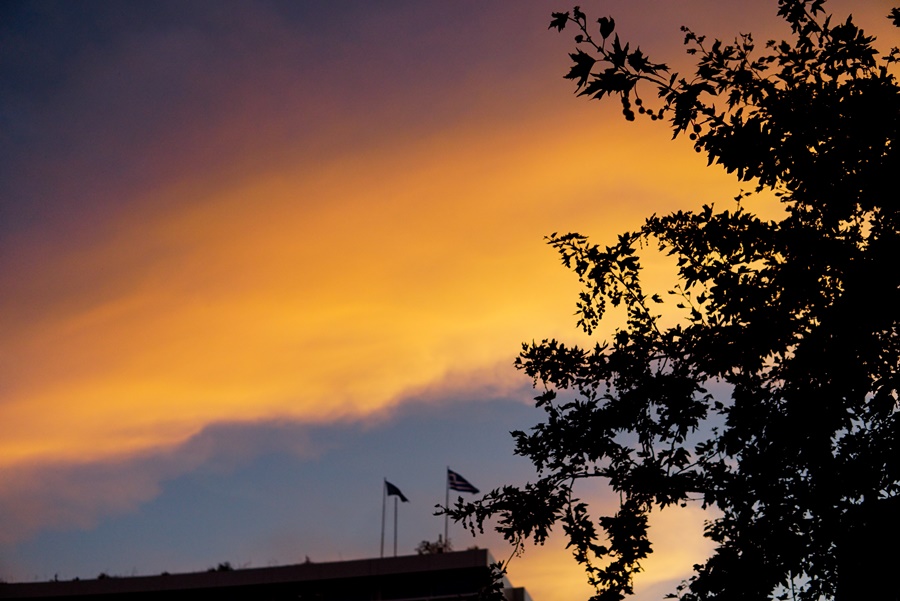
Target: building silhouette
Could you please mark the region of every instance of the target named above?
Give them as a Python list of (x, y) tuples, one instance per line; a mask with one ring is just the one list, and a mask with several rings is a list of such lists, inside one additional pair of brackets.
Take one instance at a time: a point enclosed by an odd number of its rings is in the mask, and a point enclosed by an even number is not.
[[(205, 572), (129, 577), (110, 577), (82, 580), (0, 584), (0, 599), (50, 599), (86, 601), (122, 601), (190, 600), (205, 598), (263, 601), (297, 600), (314, 601), (474, 601), (490, 581), (490, 565), (494, 560), (486, 549), (474, 549), (465, 551), (420, 555), (321, 563), (307, 563), (285, 566), (248, 569), (221, 569)], [(504, 591), (507, 601), (531, 601), (524, 588), (514, 588), (504, 579)]]

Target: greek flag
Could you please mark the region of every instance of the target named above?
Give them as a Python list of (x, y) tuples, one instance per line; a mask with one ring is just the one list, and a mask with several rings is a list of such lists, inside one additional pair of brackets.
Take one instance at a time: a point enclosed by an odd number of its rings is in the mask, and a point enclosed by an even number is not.
[(447, 471), (447, 478), (448, 488), (456, 491), (476, 494), (480, 491), (459, 474), (449, 469)]

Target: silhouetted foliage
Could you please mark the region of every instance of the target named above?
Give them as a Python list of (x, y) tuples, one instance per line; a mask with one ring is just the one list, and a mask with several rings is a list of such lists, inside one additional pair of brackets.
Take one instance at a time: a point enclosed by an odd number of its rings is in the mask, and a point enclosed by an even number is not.
[(433, 541), (423, 540), (416, 548), (417, 555), (429, 555), (450, 552), (453, 550), (449, 539), (445, 539), (440, 535), (438, 535), (438, 541)]
[[(867, 552), (865, 542), (848, 545), (861, 517), (896, 500), (900, 489), (900, 418), (898, 414), (900, 207), (897, 196), (900, 89), (893, 73), (899, 50), (880, 57), (870, 38), (849, 17), (839, 22), (824, 14), (824, 0), (779, 0), (778, 14), (793, 31), (788, 41), (768, 41), (761, 50), (748, 33), (727, 44), (683, 29), (688, 53), (696, 58), (696, 74), (683, 77), (619, 39), (611, 16), (591, 22), (581, 10), (553, 14), (550, 28), (577, 30), (570, 72), (579, 94), (596, 99), (619, 97), (625, 119), (667, 120), (675, 136), (688, 135), (696, 150), (749, 185), (730, 210), (678, 211), (648, 218), (640, 230), (622, 233), (610, 246), (596, 246), (580, 234), (550, 235), (549, 242), (584, 284), (577, 306), (579, 325), (591, 334), (612, 306), (624, 310), (628, 322), (607, 341), (587, 350), (551, 340), (525, 345), (516, 363), (542, 392), (535, 399), (547, 419), (528, 432), (515, 431), (516, 453), (531, 459), (539, 478), (523, 487), (503, 486), (474, 503), (457, 502), (449, 513), (474, 531), (495, 517), (498, 531), (515, 546), (530, 538), (543, 544), (553, 526), (561, 526), (576, 560), (583, 565), (599, 600), (621, 599), (632, 592), (632, 579), (651, 550), (647, 518), (652, 509), (694, 503), (712, 509), (703, 534), (717, 544), (714, 552), (672, 596), (688, 599), (834, 598), (863, 575), (839, 566), (845, 556)], [(677, 283), (665, 297), (642, 287), (640, 250), (657, 248), (677, 261)], [(604, 478), (621, 499), (617, 512), (595, 518), (575, 490), (577, 481)], [(755, 216), (746, 206), (762, 191), (774, 191), (783, 202), (784, 216), (771, 222)], [(900, 26), (900, 9), (887, 17)]]
[(479, 590), (478, 601), (505, 601), (504, 589), (507, 583), (505, 579), (506, 573), (506, 568), (503, 562), (492, 562), (489, 566), (489, 572), (487, 576), (485, 585)]
[(220, 562), (216, 567), (212, 567), (208, 568), (207, 572), (227, 572), (234, 571), (234, 567), (227, 560), (226, 562)]

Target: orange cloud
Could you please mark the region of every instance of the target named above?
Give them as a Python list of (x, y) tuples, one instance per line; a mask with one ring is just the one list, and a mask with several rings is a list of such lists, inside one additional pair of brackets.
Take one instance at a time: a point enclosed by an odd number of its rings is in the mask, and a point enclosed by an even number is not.
[[(656, 138), (613, 144), (602, 139), (619, 139), (618, 126), (642, 133), (644, 126), (617, 125), (598, 139), (560, 132), (553, 122), (532, 122), (514, 127), (483, 123), (401, 139), (383, 149), (363, 148), (354, 154), (232, 177), (226, 172), (198, 182), (172, 184), (144, 197), (137, 209), (93, 231), (88, 245), (58, 250), (22, 276), (14, 295), (4, 301), (1, 376), (7, 391), (0, 412), (0, 466), (61, 461), (100, 461), (182, 443), (212, 422), (285, 418), (317, 423), (372, 415), (453, 374), (468, 374), (511, 361), (523, 340), (553, 335), (571, 338), (577, 283), (540, 239), (549, 232), (580, 229), (601, 240), (656, 209), (732, 193), (729, 178), (709, 173), (685, 146), (660, 152), (661, 131), (646, 128)], [(509, 368), (510, 381), (521, 377)]]

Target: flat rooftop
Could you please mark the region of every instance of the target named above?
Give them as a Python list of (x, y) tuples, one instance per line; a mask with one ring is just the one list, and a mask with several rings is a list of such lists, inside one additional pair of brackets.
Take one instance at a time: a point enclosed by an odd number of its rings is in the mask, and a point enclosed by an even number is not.
[[(474, 549), (458, 552), (318, 563), (311, 562), (285, 566), (129, 577), (110, 577), (82, 580), (0, 584), (0, 599), (66, 599), (115, 601), (121, 599), (152, 601), (159, 599), (195, 599), (202, 595), (224, 595), (229, 599), (277, 600), (282, 599), (306, 599), (320, 601), (414, 601), (432, 599), (476, 599), (482, 587), (489, 582), (490, 564), (495, 561), (487, 549)], [(508, 601), (531, 601), (524, 589), (511, 587), (507, 580), (503, 582)]]

